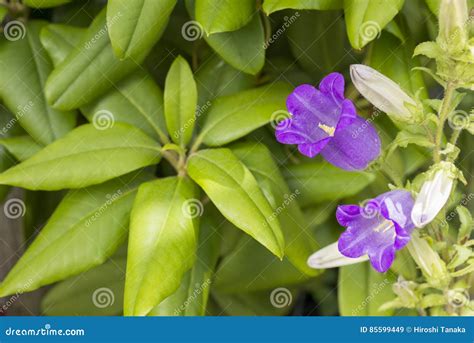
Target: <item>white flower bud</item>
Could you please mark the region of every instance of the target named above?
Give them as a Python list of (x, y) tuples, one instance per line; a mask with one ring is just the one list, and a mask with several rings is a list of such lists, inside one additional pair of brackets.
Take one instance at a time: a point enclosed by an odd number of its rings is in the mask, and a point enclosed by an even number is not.
[(439, 36), (448, 44), (454, 42), (460, 45), (461, 48), (467, 44), (468, 38), (468, 29), (467, 25), (468, 21), (468, 9), (466, 0), (442, 0), (440, 5), (439, 16)]
[(454, 165), (449, 162), (441, 162), (439, 165), (435, 166), (432, 177), (423, 184), (414, 204), (411, 216), (413, 222), (417, 227), (422, 228), (433, 220), (438, 214), (448, 201), (453, 185), (454, 181), (456, 177), (453, 171)]
[(411, 239), (407, 247), (412, 257), (429, 283), (435, 286), (446, 286), (449, 282), (449, 275), (445, 264), (438, 254), (432, 248), (425, 239), (419, 237), (417, 232), (412, 232)]
[(339, 252), (338, 247), (338, 242), (335, 242), (319, 250), (310, 256), (307, 263), (312, 268), (317, 269), (321, 269), (332, 268), (363, 262), (368, 260), (368, 255), (357, 258), (350, 258), (343, 255)]
[(416, 106), (415, 100), (413, 99), (402, 90), (398, 84), (369, 66), (358, 64), (350, 66), (350, 73), (353, 84), (362, 95), (377, 108), (398, 120), (405, 121), (411, 119), (412, 114), (405, 105), (406, 104)]

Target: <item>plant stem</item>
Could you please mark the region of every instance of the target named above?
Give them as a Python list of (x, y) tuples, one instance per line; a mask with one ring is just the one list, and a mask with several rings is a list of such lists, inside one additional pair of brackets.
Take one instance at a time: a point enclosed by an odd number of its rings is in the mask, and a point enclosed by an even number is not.
[(444, 125), (450, 113), (450, 107), (454, 93), (455, 89), (455, 83), (450, 81), (447, 84), (443, 101), (438, 115), (439, 119), (435, 141), (435, 148), (434, 161), (438, 163), (441, 159), (440, 155), (443, 133)]

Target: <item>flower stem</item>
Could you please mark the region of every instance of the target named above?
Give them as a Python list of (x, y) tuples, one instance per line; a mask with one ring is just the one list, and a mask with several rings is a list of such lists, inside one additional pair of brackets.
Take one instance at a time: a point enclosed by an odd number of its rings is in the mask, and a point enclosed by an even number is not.
[(448, 117), (450, 113), (450, 106), (453, 98), (454, 92), (456, 87), (454, 82), (448, 82), (446, 88), (444, 98), (439, 113), (439, 121), (436, 134), (435, 141), (435, 147), (434, 162), (440, 162), (441, 160), (440, 154), (443, 135), (444, 124)]

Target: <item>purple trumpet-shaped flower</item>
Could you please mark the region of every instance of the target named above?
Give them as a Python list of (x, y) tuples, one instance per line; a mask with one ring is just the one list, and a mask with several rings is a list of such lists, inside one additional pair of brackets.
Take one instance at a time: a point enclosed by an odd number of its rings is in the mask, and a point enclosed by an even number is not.
[(395, 190), (383, 194), (374, 199), (369, 200), (364, 206), (352, 205), (342, 205), (337, 208), (336, 217), (339, 224), (346, 227), (346, 231), (342, 233), (338, 241), (338, 249), (343, 256), (355, 258), (367, 255), (373, 267), (380, 272), (384, 272), (389, 269), (395, 257), (395, 251), (403, 248), (410, 240), (410, 236), (415, 226), (411, 219), (411, 213), (414, 205), (414, 201), (411, 195), (408, 191), (400, 190)]
[(287, 98), (287, 108), (291, 116), (278, 124), (276, 128), (276, 139), (282, 144), (297, 144), (299, 150), (302, 154), (312, 158), (319, 153), (330, 163), (345, 170), (358, 170), (365, 169), (370, 162), (377, 158), (380, 152), (380, 138), (372, 125), (358, 115), (352, 101), (344, 98), (344, 77), (338, 73), (331, 73), (320, 81), (319, 89), (307, 84), (298, 86)]

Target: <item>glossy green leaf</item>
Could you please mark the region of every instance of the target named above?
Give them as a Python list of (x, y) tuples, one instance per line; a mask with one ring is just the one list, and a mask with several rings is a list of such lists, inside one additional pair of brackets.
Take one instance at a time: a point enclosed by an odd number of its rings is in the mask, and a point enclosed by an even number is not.
[[(310, 275), (316, 275), (318, 271), (309, 267), (307, 263), (308, 258), (317, 248), (316, 242), (314, 242), (312, 232), (308, 226), (297, 202), (300, 192), (292, 193), (282, 176), (278, 167), (273, 160), (269, 151), (263, 144), (255, 143), (246, 143), (232, 147), (232, 151), (247, 167), (251, 171), (275, 213), (274, 217), (280, 220), (282, 231), (285, 237), (285, 255), (293, 265), (303, 272)], [(245, 255), (248, 257), (254, 258), (249, 255)]]
[(117, 56), (122, 59), (126, 58), (139, 59), (150, 51), (154, 44), (158, 41), (166, 26), (169, 17), (176, 3), (176, 0), (136, 0), (132, 1), (126, 0), (110, 0), (107, 5), (107, 26), (114, 51)]
[(306, 274), (298, 270), (286, 257), (282, 261), (276, 257), (254, 240), (247, 236), (242, 236), (234, 250), (228, 255), (224, 257), (216, 273), (215, 280), (215, 289), (222, 293), (232, 293), (251, 292), (274, 288), (299, 284), (307, 281), (310, 277)]
[(204, 210), (205, 216), (201, 219), (196, 261), (192, 269), (186, 273), (180, 286), (177, 291), (160, 303), (150, 314), (156, 316), (202, 316), (206, 315), (206, 309), (215, 268), (217, 261), (221, 236), (217, 229), (222, 220), (221, 216), (215, 218), (208, 213), (208, 207)]
[(285, 108), (285, 100), (292, 90), (289, 85), (282, 83), (275, 83), (270, 85), (237, 93), (232, 95), (218, 98), (214, 101), (207, 115), (200, 135), (207, 146), (218, 146), (227, 144), (244, 136), (254, 130), (272, 121), (280, 118), (286, 113)]
[(232, 0), (196, 0), (195, 6), (196, 16), (196, 20), (201, 24), (208, 35), (210, 34), (237, 30), (244, 26), (251, 20), (252, 16), (256, 11), (256, 4), (254, 0), (242, 0), (238, 1)]
[(195, 186), (189, 179), (178, 177), (170, 177), (143, 184), (139, 190), (132, 211), (131, 218), (124, 306), (124, 315), (146, 315), (158, 304), (176, 291), (180, 285), (184, 275), (192, 266), (195, 259), (197, 235), (197, 220), (186, 214), (186, 207), (196, 201), (197, 191)]
[(343, 170), (326, 163), (311, 162), (302, 164), (288, 166), (283, 172), (286, 179), (290, 187), (293, 191), (299, 190), (301, 194), (297, 199), (302, 206), (339, 199), (354, 195), (358, 193), (375, 180), (375, 175), (365, 172), (352, 172)]
[(75, 126), (75, 115), (71, 112), (63, 112), (52, 109), (46, 102), (43, 92), (43, 88), (47, 78), (52, 69), (51, 63), (39, 39), (39, 32), (47, 23), (40, 21), (32, 21), (24, 29), (25, 38), (9, 41), (4, 38), (0, 39), (0, 67), (2, 71), (0, 75), (0, 95), (5, 105), (16, 117), (21, 126), (37, 141), (43, 144), (48, 144), (64, 135)]
[[(105, 94), (89, 104), (80, 107), (81, 111), (87, 118), (90, 122), (99, 121), (101, 117), (116, 121), (130, 124), (141, 129), (151, 137), (161, 139), (165, 142), (167, 139), (165, 134), (166, 130), (163, 111), (163, 94), (161, 90), (147, 73), (141, 70), (137, 70), (131, 75), (122, 80), (113, 88)], [(54, 25), (47, 25), (42, 31), (41, 36), (41, 41), (47, 50), (56, 65), (63, 61), (66, 56), (72, 51), (74, 46), (81, 38), (86, 30), (64, 25)]]
[(400, 10), (405, 0), (344, 0), (344, 9), (347, 32), (351, 45), (356, 49), (361, 49), (371, 41), (379, 37), (383, 29), (395, 16)]
[(389, 272), (385, 273), (379, 273), (372, 268), (368, 262), (355, 264), (346, 266), (339, 268), (338, 294), (339, 310), (341, 315), (346, 316), (388, 316), (392, 314), (392, 311), (379, 311), (379, 307), (385, 303), (396, 298), (392, 290), (392, 285), (397, 277)]
[(0, 296), (13, 294), (19, 290), (25, 291), (31, 291), (43, 286), (66, 278), (84, 271), (94, 266), (101, 264), (114, 253), (118, 246), (126, 239), (130, 213), (132, 205), (138, 186), (143, 182), (150, 179), (149, 175), (144, 173), (140, 174), (135, 174), (113, 180), (103, 184), (69, 192), (53, 214), (45, 227), (0, 285)]
[[(368, 55), (368, 64), (399, 84), (401, 88), (414, 95), (418, 92), (421, 98), (427, 98), (428, 95), (421, 71), (411, 69), (420, 65), (418, 58), (413, 58), (412, 55), (414, 46), (409, 40), (401, 45), (396, 37), (390, 34), (385, 34), (379, 39), (375, 41)], [(393, 51), (388, 55), (387, 51)]]
[(4, 147), (19, 161), (23, 161), (31, 157), (38, 152), (44, 147), (36, 142), (29, 136), (25, 135), (23, 136), (16, 136), (8, 138), (4, 138), (0, 139), (0, 144)]
[(268, 15), (274, 12), (285, 9), (296, 9), (305, 10), (303, 9), (312, 10), (326, 10), (339, 9), (343, 8), (343, 0), (264, 0), (263, 9)]
[(191, 178), (201, 186), (214, 204), (229, 221), (258, 241), (275, 255), (282, 258), (284, 254), (284, 239), (278, 219), (272, 221), (273, 210), (260, 189), (255, 178), (245, 165), (228, 149), (212, 149), (200, 151), (189, 158), (187, 170)]
[(13, 185), (33, 190), (54, 190), (72, 188), (81, 188), (100, 183), (143, 167), (158, 163), (160, 159), (160, 145), (140, 130), (123, 123), (115, 123), (109, 128), (97, 128), (91, 124), (83, 125), (77, 128), (64, 137), (49, 145), (31, 158), (8, 170), (0, 175), (0, 184)]
[(134, 59), (119, 60), (114, 54), (108, 35), (104, 9), (95, 19), (80, 42), (68, 56), (54, 70), (50, 75), (46, 83), (45, 92), (47, 100), (53, 107), (61, 109), (74, 109), (88, 103), (103, 94), (124, 77), (136, 69), (141, 61), (145, 58), (145, 54)]
[(265, 52), (264, 45), (265, 41), (263, 25), (261, 21), (260, 17), (257, 13), (250, 22), (245, 26), (238, 30), (229, 32), (216, 33), (209, 36), (203, 35), (206, 41), (225, 61), (235, 68), (249, 74), (255, 75), (262, 69), (265, 62)]
[(195, 76), (198, 92), (198, 99), (199, 109), (198, 114), (203, 115), (203, 110), (208, 110), (211, 105), (212, 107), (212, 101), (217, 97), (229, 95), (250, 88), (255, 85), (255, 78), (232, 67), (220, 58), (217, 55), (203, 62)]
[(178, 56), (173, 63), (167, 75), (165, 85), (164, 97), (165, 117), (168, 131), (172, 140), (176, 143), (184, 146), (191, 140), (195, 123), (195, 114), (197, 103), (197, 89), (191, 69), (185, 59), (180, 56)]
[(39, 8), (46, 8), (58, 6), (71, 2), (73, 0), (23, 0), (23, 4), (30, 7)]
[(123, 300), (124, 282), (126, 263), (126, 258), (118, 256), (103, 264), (77, 276), (72, 277), (56, 285), (46, 294), (41, 303), (42, 314), (49, 316), (106, 316), (121, 315), (123, 307)]

